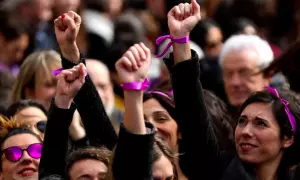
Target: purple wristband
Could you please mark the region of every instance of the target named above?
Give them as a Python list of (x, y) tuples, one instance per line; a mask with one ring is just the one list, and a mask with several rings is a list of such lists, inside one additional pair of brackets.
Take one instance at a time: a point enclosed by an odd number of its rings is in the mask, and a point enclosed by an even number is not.
[(58, 76), (61, 72), (62, 70), (63, 72), (63, 68), (58, 68), (60, 69), (53, 70), (52, 73), (54, 76)]
[(172, 41), (170, 42), (169, 42), (167, 46), (166, 46), (161, 54), (156, 57), (158, 58), (162, 57), (173, 44), (175, 42), (181, 44), (188, 43), (189, 41), (189, 36), (187, 36), (180, 38), (174, 38), (170, 35), (164, 35), (166, 36), (161, 36), (156, 39), (156, 44), (159, 45), (164, 41), (164, 40), (169, 39)]
[(147, 77), (143, 82), (129, 82), (120, 84), (121, 87), (125, 90), (144, 90), (148, 88), (150, 84), (149, 80), (148, 79)]

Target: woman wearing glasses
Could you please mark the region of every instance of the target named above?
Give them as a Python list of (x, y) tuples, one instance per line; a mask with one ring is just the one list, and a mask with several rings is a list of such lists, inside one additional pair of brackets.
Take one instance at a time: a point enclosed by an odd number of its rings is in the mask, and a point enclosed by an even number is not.
[(1, 179), (6, 180), (16, 179), (21, 180), (25, 179), (28, 180), (34, 180), (38, 179), (38, 167), (40, 162), (40, 158), (42, 153), (42, 141), (40, 137), (33, 132), (24, 124), (19, 121), (11, 120), (7, 121), (1, 117), (0, 120), (2, 127), (0, 134), (1, 140), (1, 162), (0, 167), (1, 171), (0, 173)]

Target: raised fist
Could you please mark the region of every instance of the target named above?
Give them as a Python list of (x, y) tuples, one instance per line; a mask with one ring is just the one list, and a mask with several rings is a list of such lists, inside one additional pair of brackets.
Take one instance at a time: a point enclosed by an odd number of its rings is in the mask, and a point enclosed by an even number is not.
[(177, 6), (174, 7), (169, 11), (168, 16), (168, 25), (170, 33), (173, 37), (178, 38), (185, 36), (188, 36), (192, 30), (200, 20), (201, 18), (200, 11), (200, 7), (196, 0), (191, 0), (191, 4), (187, 3), (182, 3)]
[(77, 36), (79, 31), (81, 22), (81, 18), (79, 15), (72, 11), (69, 11), (69, 12), (62, 15), (56, 19), (55, 18), (54, 24), (55, 28), (55, 32), (57, 40), (60, 46), (71, 45), (73, 45), (76, 41)]
[(56, 92), (56, 101), (57, 99), (58, 98), (65, 100), (63, 101), (68, 101), (68, 102), (73, 100), (77, 93), (85, 82), (85, 77), (87, 74), (87, 70), (83, 63), (79, 64), (80, 65), (75, 66), (71, 69), (64, 70), (59, 74), (58, 79), (57, 87)]
[(151, 53), (149, 49), (142, 43), (138, 44), (133, 45), (135, 46), (130, 47), (128, 51), (124, 53), (124, 54), (118, 61), (115, 66), (119, 76), (121, 83), (134, 82), (142, 82), (147, 76), (151, 63)]

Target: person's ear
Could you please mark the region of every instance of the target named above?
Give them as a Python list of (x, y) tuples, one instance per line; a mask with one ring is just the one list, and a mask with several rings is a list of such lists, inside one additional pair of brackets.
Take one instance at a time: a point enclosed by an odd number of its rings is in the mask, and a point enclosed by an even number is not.
[(181, 132), (178, 132), (178, 136), (177, 134), (179, 140), (182, 140), (182, 137)]
[(282, 145), (283, 148), (287, 148), (291, 146), (294, 142), (294, 136), (290, 137), (284, 136), (283, 140)]

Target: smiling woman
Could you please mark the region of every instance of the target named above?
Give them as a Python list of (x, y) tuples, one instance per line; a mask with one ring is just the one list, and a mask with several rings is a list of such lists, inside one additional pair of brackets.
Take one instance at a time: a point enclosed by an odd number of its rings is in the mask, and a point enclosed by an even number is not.
[(5, 180), (14, 179), (38, 179), (38, 168), (42, 151), (42, 141), (39, 136), (32, 132), (26, 125), (21, 123), (21, 122), (10, 119), (5, 119), (0, 116), (0, 120), (2, 128), (0, 132), (1, 142), (1, 163), (0, 167), (1, 171), (0, 174), (1, 178)]
[[(265, 162), (272, 160), (277, 162), (277, 166), (281, 166), (281, 170), (285, 171), (291, 166), (297, 164), (300, 158), (296, 158), (295, 154), (299, 148), (299, 138), (298, 131), (299, 127), (296, 127), (296, 121), (299, 117), (298, 109), (300, 104), (295, 94), (286, 90), (282, 90), (278, 91), (273, 89), (276, 94), (273, 94), (273, 92), (265, 91), (255, 93), (246, 100), (241, 109), (241, 114), (235, 132), (236, 149), (241, 160), (249, 163), (262, 164)], [(288, 105), (284, 104), (289, 101)]]

